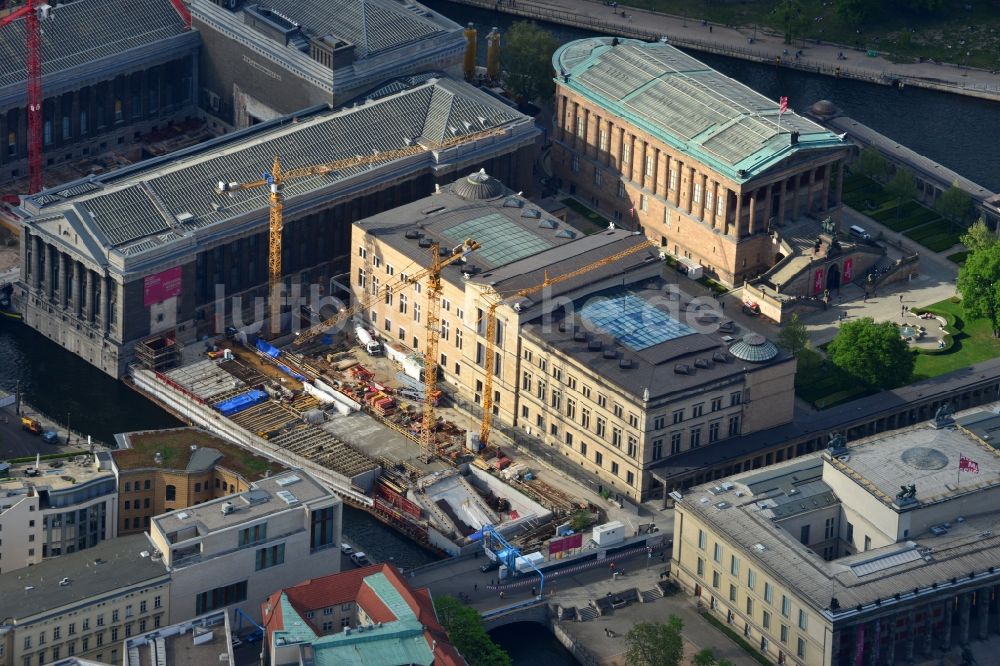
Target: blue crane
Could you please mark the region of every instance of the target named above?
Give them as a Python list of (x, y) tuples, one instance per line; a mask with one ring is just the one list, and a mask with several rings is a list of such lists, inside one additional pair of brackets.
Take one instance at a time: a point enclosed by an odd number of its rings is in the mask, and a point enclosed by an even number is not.
[[(485, 524), (481, 530), (484, 548), (489, 556), (507, 567), (508, 575), (517, 573), (517, 561), (521, 556), (521, 550), (510, 543), (490, 524)], [(531, 560), (525, 559), (528, 565), (540, 576), (539, 596), (544, 593), (544, 574)]]

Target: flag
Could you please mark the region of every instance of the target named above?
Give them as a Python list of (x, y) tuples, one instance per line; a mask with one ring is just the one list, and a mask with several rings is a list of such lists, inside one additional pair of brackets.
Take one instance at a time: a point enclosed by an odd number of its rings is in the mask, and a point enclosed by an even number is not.
[(964, 471), (974, 473), (979, 473), (979, 467), (978, 463), (969, 458), (963, 456), (960, 457), (959, 466), (959, 472)]
[(635, 215), (635, 208), (634, 206), (630, 208), (630, 214), (633, 218)]
[(787, 96), (781, 96), (779, 100), (779, 114), (782, 114), (788, 111), (788, 100)]

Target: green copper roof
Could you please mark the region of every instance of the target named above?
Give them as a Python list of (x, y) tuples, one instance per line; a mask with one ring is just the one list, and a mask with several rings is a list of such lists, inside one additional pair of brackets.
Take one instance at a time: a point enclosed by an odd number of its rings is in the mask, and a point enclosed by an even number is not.
[[(666, 43), (621, 39), (613, 46), (611, 37), (595, 37), (570, 42), (558, 48), (552, 57), (558, 83), (628, 121), (681, 152), (685, 152), (737, 182), (744, 182), (760, 175), (770, 167), (802, 151), (842, 148), (845, 144), (839, 136), (790, 111), (782, 115), (779, 123), (778, 104)], [(797, 144), (791, 142), (791, 132), (798, 132)]]
[(310, 626), (291, 605), (285, 593), (281, 593), (280, 601), (283, 625), (283, 630), (273, 632), (273, 640), (278, 644), (286, 644), (304, 642), (310, 642), (316, 640), (317, 636)]

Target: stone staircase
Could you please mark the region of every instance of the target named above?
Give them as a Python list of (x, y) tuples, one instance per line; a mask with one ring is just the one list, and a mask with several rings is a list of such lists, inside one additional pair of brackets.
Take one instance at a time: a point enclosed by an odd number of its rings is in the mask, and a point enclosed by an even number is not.
[(655, 601), (664, 597), (664, 594), (661, 588), (658, 586), (650, 590), (644, 590), (640, 592), (640, 603), (649, 603)]
[(576, 618), (578, 622), (585, 622), (597, 618), (600, 614), (596, 608), (591, 605), (581, 607), (576, 608)]

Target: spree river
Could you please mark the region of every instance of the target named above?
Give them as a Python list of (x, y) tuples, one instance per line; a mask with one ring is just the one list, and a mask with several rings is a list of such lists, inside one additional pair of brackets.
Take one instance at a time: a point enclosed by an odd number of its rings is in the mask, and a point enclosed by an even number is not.
[[(845, 114), (995, 192), (1000, 191), (1000, 150), (996, 150), (996, 141), (983, 140), (987, 137), (1000, 137), (1000, 103), (912, 87), (902, 89), (808, 73), (802, 71), (692, 51), (693, 56), (774, 100), (787, 95), (791, 108), (802, 111), (820, 99), (828, 99), (842, 109)], [(478, 56), (484, 65), (486, 50), (485, 35), (495, 25), (503, 32), (519, 19), (509, 15), (462, 5), (444, 0), (421, 0), (423, 4), (463, 25), (471, 21), (479, 30)], [(541, 23), (562, 42), (594, 35), (588, 31), (547, 23)], [(863, 54), (850, 50), (848, 58), (863, 58)]]

